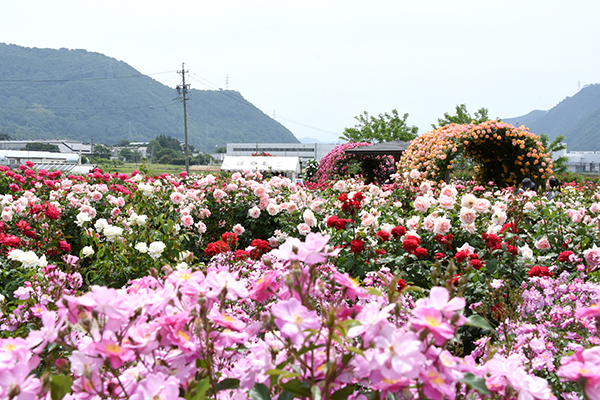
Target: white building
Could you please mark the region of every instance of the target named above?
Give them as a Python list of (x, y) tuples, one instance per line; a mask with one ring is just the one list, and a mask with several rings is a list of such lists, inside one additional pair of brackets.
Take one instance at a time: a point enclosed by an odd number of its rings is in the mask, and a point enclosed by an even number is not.
[(568, 157), (566, 164), (570, 172), (585, 173), (600, 173), (600, 151), (580, 151), (568, 152), (566, 149), (559, 152), (553, 153), (553, 159), (555, 160), (560, 157)]
[(337, 146), (336, 144), (314, 143), (228, 143), (226, 156), (251, 156), (257, 154), (267, 153), (273, 156), (288, 157), (299, 157), (304, 166), (308, 160), (312, 160), (320, 161), (323, 157)]
[(76, 140), (46, 140), (40, 139), (38, 140), (12, 140), (0, 141), (0, 150), (21, 150), (25, 149), (26, 145), (32, 143), (39, 143), (55, 145), (57, 146), (60, 153), (74, 153), (87, 155), (91, 154), (91, 144), (85, 144)]

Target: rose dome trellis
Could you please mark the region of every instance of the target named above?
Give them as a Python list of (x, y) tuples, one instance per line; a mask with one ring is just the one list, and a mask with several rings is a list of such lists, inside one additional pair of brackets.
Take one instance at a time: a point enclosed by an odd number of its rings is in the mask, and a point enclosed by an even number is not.
[(398, 164), (399, 172), (417, 170), (422, 173), (420, 179), (424, 180), (441, 181), (445, 179), (447, 172), (451, 170), (456, 156), (460, 154), (475, 163), (476, 179), (480, 182), (485, 183), (492, 181), (501, 186), (517, 185), (526, 177), (539, 182), (552, 176), (552, 161), (549, 153), (545, 150), (539, 137), (531, 132), (525, 126), (516, 127), (503, 122), (493, 120), (484, 122), (478, 125), (472, 124), (465, 125), (451, 124), (426, 133), (413, 140)]
[(359, 147), (372, 146), (372, 143), (364, 142), (355, 143), (351, 142), (337, 146), (321, 159), (317, 172), (312, 179), (318, 183), (324, 183), (331, 180), (343, 177), (347, 174), (349, 166), (355, 161), (361, 162), (363, 166), (367, 165), (376, 179), (380, 182), (384, 182), (395, 170), (393, 157), (388, 155), (352, 155), (345, 153), (345, 150)]

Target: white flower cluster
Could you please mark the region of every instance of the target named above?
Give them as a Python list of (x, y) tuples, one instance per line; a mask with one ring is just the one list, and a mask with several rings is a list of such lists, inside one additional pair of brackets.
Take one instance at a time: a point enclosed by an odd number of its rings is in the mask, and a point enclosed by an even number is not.
[(135, 249), (142, 253), (147, 254), (154, 259), (158, 259), (161, 255), (166, 247), (166, 245), (161, 241), (156, 241), (149, 244), (148, 246), (145, 242), (140, 242), (135, 245)]
[(121, 238), (123, 233), (123, 229), (109, 224), (106, 219), (101, 218), (97, 220), (94, 226), (96, 230), (99, 234), (104, 234), (108, 242), (112, 242), (116, 241)]
[(129, 216), (128, 223), (131, 226), (145, 226), (147, 222), (147, 215), (139, 215), (134, 212)]
[(17, 249), (13, 249), (8, 255), (8, 259), (16, 261), (21, 262), (23, 267), (29, 268), (40, 267), (44, 267), (48, 265), (45, 255), (39, 257), (32, 251), (24, 251)]

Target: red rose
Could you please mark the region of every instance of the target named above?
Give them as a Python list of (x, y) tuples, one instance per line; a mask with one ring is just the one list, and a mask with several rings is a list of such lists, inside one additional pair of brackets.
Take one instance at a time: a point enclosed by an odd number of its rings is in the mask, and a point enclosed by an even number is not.
[(469, 252), (465, 250), (461, 250), (455, 254), (455, 258), (459, 264), (460, 263), (463, 262), (465, 259), (469, 257)]
[(478, 259), (472, 259), (470, 262), (471, 265), (477, 270), (481, 269), (484, 265), (482, 261)]
[(566, 262), (570, 261), (570, 256), (574, 254), (572, 251), (563, 251), (565, 252), (561, 252), (558, 258), (558, 261), (562, 262)]
[(553, 274), (549, 271), (548, 267), (542, 266), (538, 266), (536, 265), (531, 268), (528, 272), (528, 276), (531, 277), (537, 277), (535, 276), (544, 277), (551, 277)]
[(427, 256), (428, 251), (427, 250), (427, 249), (420, 247), (418, 247), (418, 248), (414, 250), (413, 254), (419, 258), (420, 259)]
[(421, 241), (418, 237), (411, 235), (409, 235), (405, 237), (403, 244), (403, 249), (408, 252), (412, 252), (417, 249)]
[(381, 231), (381, 230), (377, 232), (376, 235), (378, 237), (384, 242), (386, 242), (390, 240), (390, 234), (384, 231)]
[(406, 229), (402, 226), (396, 226), (391, 231), (391, 233), (395, 239), (396, 238), (406, 235)]
[(434, 254), (434, 258), (438, 260), (441, 260), (445, 258), (446, 257), (443, 253), (439, 252), (437, 252)]
[(364, 251), (364, 243), (362, 240), (358, 239), (355, 239), (350, 242), (350, 248), (351, 246), (350, 252), (358, 254)]
[(404, 279), (399, 279), (396, 285), (396, 290), (399, 292), (401, 292), (407, 285)]
[(231, 247), (235, 246), (238, 241), (238, 238), (235, 233), (231, 232), (226, 232), (222, 234), (221, 238), (224, 243)]

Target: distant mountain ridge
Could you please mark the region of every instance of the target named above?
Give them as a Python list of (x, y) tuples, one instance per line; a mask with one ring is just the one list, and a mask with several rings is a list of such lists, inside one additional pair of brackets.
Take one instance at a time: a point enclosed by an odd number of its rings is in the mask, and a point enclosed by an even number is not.
[(567, 97), (549, 111), (535, 110), (523, 116), (503, 119), (503, 121), (515, 125), (525, 125), (535, 134), (547, 134), (551, 140), (560, 135), (564, 135), (569, 150), (578, 151), (600, 151), (600, 84), (592, 84), (585, 86), (573, 96)]
[[(141, 74), (126, 63), (101, 54), (82, 50), (28, 48), (0, 43), (0, 133), (5, 133), (16, 139), (77, 139), (85, 142), (93, 139), (95, 143), (115, 144), (123, 139), (134, 141), (148, 141), (162, 134), (183, 140), (184, 133), (182, 105), (175, 90)], [(229, 142), (270, 142), (297, 143), (295, 136), (285, 127), (258, 109), (237, 92), (230, 90), (197, 90), (193, 88), (189, 91), (191, 99), (187, 104), (188, 138), (190, 144), (201, 150), (210, 151)]]

